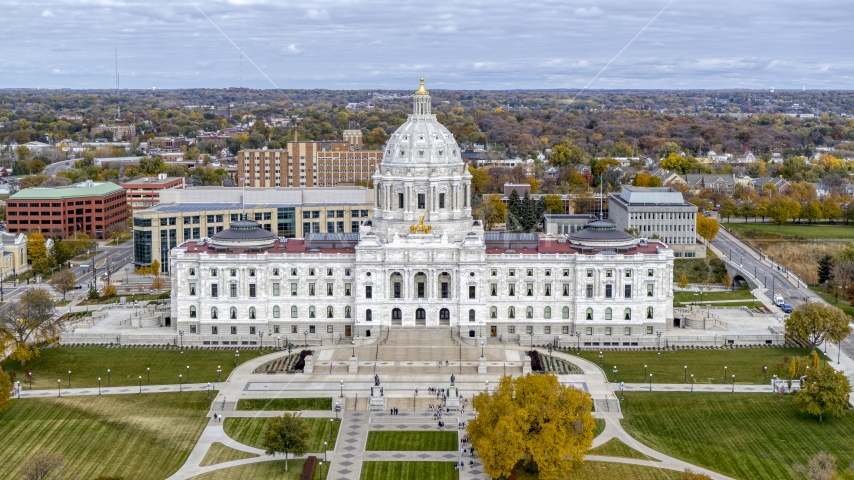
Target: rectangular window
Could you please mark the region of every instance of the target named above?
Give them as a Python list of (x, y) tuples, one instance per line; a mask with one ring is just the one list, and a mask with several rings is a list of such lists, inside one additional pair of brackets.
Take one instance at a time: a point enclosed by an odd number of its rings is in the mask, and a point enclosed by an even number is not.
[(445, 193), (439, 193), (439, 207), (440, 209), (444, 209), (445, 207)]
[(509, 272), (509, 276), (515, 276), (515, 269), (510, 269)]
[(236, 277), (236, 271), (237, 273), (236, 269), (230, 269), (230, 276), (232, 277)]
[(252, 283), (253, 284), (249, 284), (249, 297), (251, 298), (255, 298), (256, 296), (256, 284)]
[(653, 327), (651, 326), (647, 326), (646, 329), (646, 333), (649, 334), (653, 334)]
[(255, 326), (251, 326), (249, 327), (250, 331), (248, 332), (252, 335), (255, 335), (256, 333), (256, 328)]
[(315, 294), (315, 284), (313, 283), (309, 283), (309, 296), (314, 296)]
[[(372, 297), (372, 286), (366, 286), (365, 289), (365, 298), (367, 299), (371, 299)], [(396, 288), (399, 288), (399, 283), (396, 283)], [(400, 297), (395, 297), (398, 298)]]
[(654, 270), (652, 269), (648, 269), (647, 277), (653, 277), (654, 275)]
[(189, 295), (194, 296), (196, 295), (196, 284), (194, 283), (189, 283)]
[(569, 327), (567, 326), (563, 326), (562, 329), (562, 334), (569, 334)]
[(235, 326), (231, 326), (230, 328), (230, 332), (232, 335), (236, 335), (237, 333), (237, 327)]
[(298, 284), (296, 283), (291, 283), (290, 286), (291, 292), (291, 296), (296, 296), (298, 293)]
[(449, 283), (447, 282), (441, 282), (441, 298), (445, 299), (449, 298)]
[(647, 296), (649, 297), (653, 297), (654, 295), (654, 284), (647, 284)]
[(404, 194), (402, 193), (398, 193), (398, 207), (399, 209), (403, 209), (404, 207)]
[(424, 298), (425, 296), (425, 283), (423, 282), (417, 282), (417, 297), (420, 298)]
[(344, 286), (344, 295), (347, 296), (351, 296), (351, 283), (345, 283)]
[(331, 221), (327, 222), (327, 233), (335, 233), (335, 222)]
[(625, 276), (626, 278), (630, 278), (631, 276), (631, 272), (632, 274), (631, 270), (626, 270), (625, 272)]
[(475, 299), (476, 297), (476, 287), (474, 286), (469, 286), (469, 299)]
[(630, 285), (625, 285), (624, 288), (624, 297), (627, 298), (631, 298), (632, 296), (632, 286)]
[(332, 283), (327, 283), (326, 286), (327, 296), (333, 296), (334, 286), (334, 284)]
[(611, 278), (613, 275), (613, 271), (609, 269), (610, 270), (606, 270), (606, 278)]
[(230, 289), (230, 297), (235, 298), (237, 297), (237, 285), (235, 284), (231, 284), (229, 285)]
[(551, 296), (551, 284), (545, 284), (545, 290), (544, 292), (545, 296)]
[(193, 334), (197, 333), (197, 329), (196, 325), (190, 325), (190, 333)]
[(551, 334), (551, 326), (544, 326), (544, 334)]
[(593, 285), (586, 285), (586, 298), (593, 298)]
[(605, 297), (608, 298), (612, 298), (612, 285), (606, 285), (605, 288)]
[(218, 327), (216, 326), (212, 326), (211, 329), (211, 334), (216, 335), (218, 334)]
[(497, 296), (497, 284), (493, 283), (491, 284), (490, 285), (490, 295), (493, 296)]
[(625, 327), (624, 330), (624, 335), (631, 335), (631, 327)]
[(611, 335), (612, 331), (612, 328), (610, 327), (605, 327), (605, 335)]
[(425, 194), (421, 193), (417, 194), (417, 208), (420, 209), (424, 209), (425, 207)]
[(532, 283), (528, 283), (526, 286), (526, 296), (533, 296), (534, 287)]
[(508, 334), (515, 334), (515, 326), (508, 326)]
[(218, 296), (218, 284), (211, 284), (211, 297), (217, 298)]
[(508, 286), (509, 290), (508, 292), (509, 296), (515, 296), (515, 284), (509, 284)]
[(526, 334), (530, 335), (533, 334), (533, 326), (526, 326)]
[(569, 296), (570, 289), (570, 285), (566, 283), (562, 284), (562, 295), (565, 296)]
[(533, 276), (533, 271), (532, 269), (528, 269), (527, 272), (527, 276)]
[(393, 287), (393, 298), (397, 298), (395, 299), (401, 298), (401, 282), (394, 282)]
[(327, 325), (327, 333), (331, 334), (334, 333), (333, 326), (334, 325)]
[(279, 296), (280, 294), (280, 284), (278, 283), (273, 283), (273, 288), (272, 288), (274, 297), (275, 296)]
[(254, 268), (250, 268), (249, 271), (249, 276), (251, 277), (255, 277), (256, 275), (256, 270)]
[(586, 269), (586, 277), (589, 278), (593, 278), (593, 271), (592, 269), (588, 269), (587, 271)]
[(585, 332), (586, 335), (591, 335), (593, 334), (593, 330), (592, 327), (586, 327)]
[(569, 275), (569, 271), (570, 273), (569, 269), (563, 269), (563, 275), (564, 277), (568, 277)]
[(358, 233), (359, 229), (360, 222), (358, 221), (351, 221), (351, 233)]

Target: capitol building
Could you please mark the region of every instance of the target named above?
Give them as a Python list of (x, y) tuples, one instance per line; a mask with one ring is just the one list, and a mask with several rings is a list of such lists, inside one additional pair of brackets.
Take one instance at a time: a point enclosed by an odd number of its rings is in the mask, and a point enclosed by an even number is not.
[(472, 217), (470, 176), (453, 135), (431, 114), (431, 98), (422, 81), (407, 120), (390, 138), (373, 178), (375, 192), (372, 219), (362, 223), (358, 233), (309, 233), (304, 239), (281, 238), (244, 218), (210, 237), (186, 242), (171, 250), (169, 261), (174, 283), (171, 318), (186, 335), (198, 335), (206, 345), (238, 345), (237, 338), (266, 333), (284, 338), (364, 343), (373, 341), (388, 329), (411, 327), (449, 328), (469, 344), (493, 338), (526, 344), (561, 341), (592, 345), (586, 338), (611, 346), (633, 346), (642, 338), (673, 327), (673, 250), (659, 241), (635, 238), (606, 221), (596, 221), (571, 234), (542, 238), (537, 234), (489, 233)]

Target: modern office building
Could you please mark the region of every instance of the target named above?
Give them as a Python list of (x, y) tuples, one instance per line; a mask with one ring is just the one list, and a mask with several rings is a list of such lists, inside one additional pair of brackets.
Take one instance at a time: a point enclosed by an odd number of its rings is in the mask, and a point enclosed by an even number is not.
[(144, 210), (135, 211), (133, 215), (134, 245), (134, 265), (147, 266), (155, 259), (160, 262), (162, 272), (167, 273), (169, 266), (168, 257), (169, 249), (187, 241), (212, 237), (217, 233), (229, 228), (232, 223), (238, 221), (242, 213), (246, 213), (248, 218), (259, 223), (263, 229), (276, 236), (284, 238), (304, 237), (310, 233), (358, 233), (360, 224), (369, 219), (373, 212), (374, 192), (370, 189), (359, 187), (317, 188), (252, 188), (198, 187), (179, 190), (161, 190), (160, 204)]
[(640, 238), (659, 238), (674, 251), (674, 257), (705, 258), (705, 246), (696, 242), (696, 224), (698, 207), (684, 200), (682, 193), (669, 187), (644, 187), (624, 186), (619, 194), (610, 194), (610, 218), (620, 229), (633, 232)]
[(351, 339), (359, 344), (373, 341), (389, 328), (430, 327), (454, 329), (470, 345), (490, 338), (520, 344), (563, 342), (595, 346), (632, 347), (673, 325), (673, 251), (661, 242), (635, 238), (605, 221), (595, 221), (565, 238), (543, 239), (537, 234), (487, 234), (478, 220), (473, 219), (470, 202), (471, 177), (452, 134), (431, 113), (430, 96), (423, 85), (414, 95), (412, 115), (390, 138), (374, 179), (373, 217), (355, 233), (309, 233), (304, 238), (282, 239), (251, 218), (232, 222), (229, 228), (202, 240), (185, 241), (171, 251), (169, 262), (174, 277), (171, 318), (180, 330), (198, 337), (204, 345), (238, 345), (240, 335), (306, 336), (306, 341)]
[(144, 177), (124, 182), (119, 185), (127, 191), (127, 202), (132, 211), (151, 207), (160, 203), (160, 195), (161, 191), (169, 189), (183, 189), (185, 185), (184, 177), (167, 177), (166, 174), (159, 174), (156, 178), (152, 177)]
[(362, 150), (362, 136), (360, 130), (345, 130), (343, 141), (299, 141), (289, 142), (286, 149), (268, 150), (264, 149), (242, 150), (238, 153), (238, 184), (253, 187), (333, 187), (344, 184), (352, 185), (358, 182), (368, 183), (382, 158), (382, 151)]
[(7, 229), (8, 233), (26, 232), (38, 230), (45, 235), (57, 235), (66, 237), (76, 232), (85, 233), (92, 238), (104, 238), (105, 231), (112, 225), (127, 221), (127, 200), (125, 190), (115, 183), (86, 181), (81, 183), (62, 187), (36, 187), (24, 189), (13, 195), (7, 201)]

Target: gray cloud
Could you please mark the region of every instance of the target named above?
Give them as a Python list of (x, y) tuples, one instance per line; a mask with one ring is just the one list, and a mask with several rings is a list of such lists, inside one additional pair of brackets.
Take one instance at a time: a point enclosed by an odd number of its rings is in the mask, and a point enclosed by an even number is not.
[[(667, 2), (615, 0), (449, 1), (434, 3), (411, 0), (212, 0), (197, 4), (281, 88), (411, 88), (420, 76), (427, 78), (429, 88), (582, 88)], [(588, 88), (800, 88), (854, 88), (853, 29), (854, 11), (845, 0), (814, 0), (808, 3), (784, 0), (692, 2), (677, 0)], [(37, 87), (110, 88), (114, 83), (113, 46), (117, 46), (123, 88), (227, 87), (240, 84), (240, 53), (188, 2), (104, 0), (48, 0), (37, 4), (0, 0), (7, 20), (0, 34), (0, 87)], [(269, 89), (272, 85), (243, 58), (243, 86)]]

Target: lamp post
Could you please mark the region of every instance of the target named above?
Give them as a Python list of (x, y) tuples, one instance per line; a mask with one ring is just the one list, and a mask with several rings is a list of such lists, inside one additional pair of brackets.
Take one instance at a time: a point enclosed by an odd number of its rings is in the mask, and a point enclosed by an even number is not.
[(221, 382), (221, 366), (218, 366), (217, 368), (218, 378), (218, 382)]
[(618, 371), (617, 366), (614, 366), (613, 368), (613, 372), (615, 376), (614, 377), (614, 382), (617, 383), (617, 375)]
[(352, 357), (355, 357), (355, 341), (353, 340), (351, 341), (352, 353)]
[(183, 341), (184, 331), (180, 329), (179, 334), (180, 339), (181, 347), (180, 345), (181, 351), (182, 354), (183, 352)]
[(660, 351), (660, 339), (662, 335), (662, 332), (660, 331), (658, 331), (656, 335), (657, 335), (657, 339), (658, 347), (657, 347)]
[(151, 385), (150, 380), (150, 367), (147, 367), (147, 381), (148, 385)]
[(259, 337), (259, 352), (262, 351), (263, 351), (263, 338), (264, 332), (262, 331), (258, 333)]
[(646, 383), (647, 369), (647, 365), (644, 365), (644, 383)]
[(107, 370), (108, 376), (108, 389), (111, 385), (111, 370), (109, 369)]
[(126, 273), (126, 285), (129, 285), (128, 275), (129, 271), (129, 267), (125, 267), (124, 269)]
[(211, 387), (212, 387), (210, 382), (208, 382), (206, 386), (207, 392), (207, 400), (210, 400), (210, 395)]
[(550, 342), (547, 346), (547, 349), (549, 353), (549, 356), (551, 356), (552, 351), (553, 347), (551, 343)]
[(101, 393), (101, 377), (98, 377), (98, 394), (100, 397)]
[(190, 367), (189, 365), (185, 368), (187, 369), (188, 379), (187, 383), (189, 386), (190, 380)]
[[(336, 421), (338, 418), (338, 402), (335, 403)], [(330, 422), (332, 422), (332, 419), (330, 419)]]
[(340, 382), (340, 398), (343, 398), (343, 385), (344, 383), (342, 379)]
[(685, 365), (684, 368), (684, 383), (688, 384), (687, 383), (687, 365)]
[(577, 338), (577, 350), (580, 351), (580, 340), (581, 332), (576, 331), (575, 334)]
[(485, 342), (481, 341), (481, 349), (482, 349), (481, 353), (481, 357), (484, 357), (484, 343)]
[(691, 374), (692, 381), (691, 386), (691, 392), (693, 392), (694, 386), (694, 374)]
[(727, 366), (724, 366), (724, 384), (726, 384), (727, 372)]
[(68, 374), (68, 387), (70, 390), (71, 386), (71, 378), (70, 380), (71, 375), (71, 371), (69, 369)]
[(239, 366), (239, 350), (236, 350), (235, 356), (236, 360), (236, 367)]
[(327, 457), (327, 449), (328, 451), (327, 443), (328, 442), (324, 441), (324, 461), (326, 461)]
[(711, 306), (710, 302), (708, 303), (707, 304), (707, 316), (710, 315), (710, 306)]
[(142, 388), (141, 390), (142, 385), (141, 376), (142, 375), (138, 376), (139, 382), (139, 391), (140, 395), (142, 392)]
[(562, 337), (560, 336), (557, 337), (558, 340), (556, 348), (559, 349), (561, 348), (561, 343)]
[(182, 376), (183, 375), (179, 374), (179, 392), (182, 392), (182, 387), (183, 381)]
[(57, 380), (58, 384), (58, 397), (61, 397), (61, 380), (59, 379)]
[(600, 349), (599, 353), (600, 367), (601, 369), (603, 366), (603, 353)]
[(32, 390), (32, 376), (33, 376), (31, 371), (29, 371), (28, 370), (27, 375), (29, 382), (30, 390)]
[(489, 383), (488, 379), (485, 383), (485, 390), (488, 396)]
[(652, 374), (649, 374), (649, 390), (651, 393), (652, 381)]
[(767, 366), (765, 365), (763, 365), (763, 383), (767, 383)]
[(735, 389), (735, 376), (733, 373), (732, 378), (732, 393), (734, 393)]
[(304, 333), (304, 344), (307, 348), (307, 340), (308, 330), (305, 330)]

